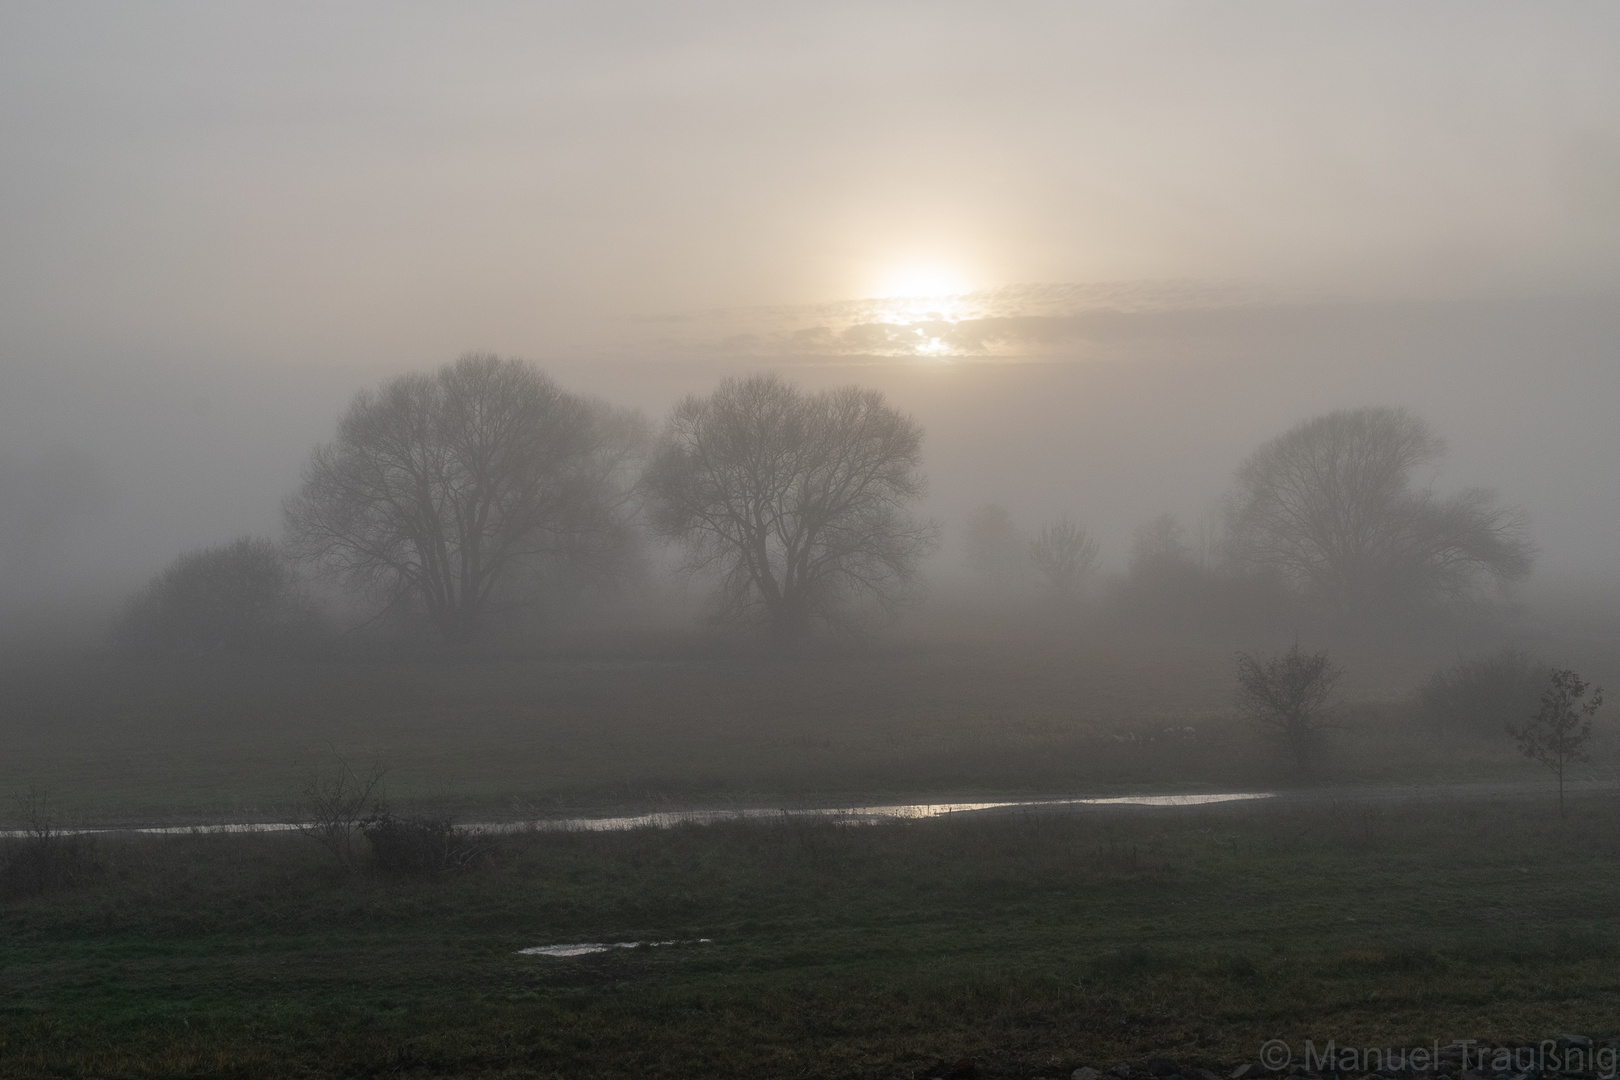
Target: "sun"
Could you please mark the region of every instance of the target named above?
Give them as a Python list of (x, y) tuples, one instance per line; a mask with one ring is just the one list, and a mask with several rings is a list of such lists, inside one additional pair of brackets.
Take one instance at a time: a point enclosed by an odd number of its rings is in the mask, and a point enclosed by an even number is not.
[(956, 267), (942, 262), (917, 262), (889, 268), (878, 280), (876, 298), (940, 297), (959, 295), (971, 291), (973, 287), (967, 276)]

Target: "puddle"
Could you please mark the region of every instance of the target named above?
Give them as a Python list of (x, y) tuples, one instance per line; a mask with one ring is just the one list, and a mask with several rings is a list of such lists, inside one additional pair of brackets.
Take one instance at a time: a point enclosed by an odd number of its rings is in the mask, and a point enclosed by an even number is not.
[(1226, 793), (1150, 796), (1133, 796), (1071, 800), (1074, 804), (1099, 805), (1131, 805), (1164, 806), (1203, 805), (1217, 803), (1263, 799), (1275, 797), (1275, 793)]
[[(693, 943), (674, 940), (648, 942), (583, 943), (532, 947), (518, 950), (517, 955), (532, 955), (565, 958), (608, 952), (614, 949), (631, 949), (644, 946), (655, 947)], [(713, 939), (699, 938), (695, 943), (711, 943)]]
[[(464, 827), (499, 832), (515, 832), (527, 830), (620, 831), (643, 828), (667, 828), (682, 824), (708, 824), (751, 820), (830, 819), (847, 824), (877, 824), (888, 821), (934, 818), (955, 814), (1014, 809), (1057, 809), (1086, 806), (1190, 806), (1275, 798), (1276, 792), (1240, 792), (1234, 793), (1154, 795), (985, 802), (899, 804), (837, 808), (701, 810), (659, 812), (618, 817), (586, 817), (508, 822), (467, 822)], [(280, 832), (300, 829), (297, 823), (271, 822), (267, 823), (232, 823), (61, 830), (66, 833), (131, 833), (165, 835)], [(26, 830), (0, 831), (0, 837), (25, 837)], [(621, 946), (603, 945), (603, 949)]]
[[(298, 823), (290, 822), (215, 823), (174, 826), (114, 826), (53, 829), (55, 833), (69, 835), (97, 834), (182, 835), (249, 834), (297, 831), (304, 827)], [(35, 835), (31, 830), (16, 829), (12, 830), (0, 830), (0, 838), (20, 839)]]
[(618, 831), (641, 828), (666, 828), (681, 824), (707, 824), (742, 820), (830, 818), (860, 825), (892, 820), (913, 820), (1000, 809), (1058, 809), (1077, 806), (1190, 806), (1274, 798), (1275, 792), (1240, 792), (1228, 793), (1133, 796), (962, 803), (926, 803), (816, 809), (763, 809), (675, 811), (620, 817), (559, 819), (526, 823), (511, 827), (589, 831)]

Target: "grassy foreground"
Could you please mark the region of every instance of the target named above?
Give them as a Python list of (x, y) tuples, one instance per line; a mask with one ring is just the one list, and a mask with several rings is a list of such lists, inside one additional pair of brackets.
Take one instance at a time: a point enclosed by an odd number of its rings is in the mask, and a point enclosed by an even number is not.
[[(1536, 1038), (1566, 1030), (1615, 1035), (1620, 1024), (1620, 803), (1598, 796), (1575, 800), (1565, 821), (1549, 802), (1441, 803), (1305, 809), (1257, 806), (972, 817), (869, 827), (780, 822), (610, 834), (540, 834), (508, 838), (496, 866), (430, 881), (334, 875), (313, 843), (294, 835), (100, 839), (94, 881), (0, 906), (0, 1076), (923, 1077), (938, 1063), (972, 1055), (987, 1075), (1046, 1076), (1159, 1052), (1210, 1065), (1250, 1060), (1267, 1037), (1362, 1045)], [(563, 960), (515, 954), (526, 945), (669, 938), (686, 943)]]

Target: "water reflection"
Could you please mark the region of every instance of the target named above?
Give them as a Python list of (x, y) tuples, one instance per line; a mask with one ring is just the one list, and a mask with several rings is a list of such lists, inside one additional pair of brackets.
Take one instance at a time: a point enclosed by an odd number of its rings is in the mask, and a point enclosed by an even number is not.
[(511, 827), (592, 831), (618, 831), (641, 828), (665, 828), (687, 823), (700, 824), (763, 819), (831, 819), (853, 823), (879, 823), (884, 821), (933, 818), (956, 814), (1005, 809), (1056, 809), (1085, 806), (1187, 806), (1274, 798), (1273, 792), (1244, 792), (1238, 793), (1147, 795), (1098, 798), (1055, 799), (960, 803), (919, 803), (839, 808), (702, 810), (661, 812), (628, 816), (542, 820)]
[[(626, 816), (473, 822), (468, 822), (462, 827), (493, 832), (518, 832), (532, 830), (612, 831), (753, 820), (808, 820), (827, 819), (850, 824), (876, 824), (889, 821), (932, 818), (955, 814), (1012, 809), (1057, 809), (1090, 806), (1187, 806), (1275, 798), (1275, 792), (1145, 795), (1117, 797), (946, 803), (919, 803), (833, 808), (769, 809), (761, 808), (665, 811)], [(230, 822), (167, 826), (139, 826), (60, 829), (65, 834), (118, 832), (163, 835), (238, 833), (265, 833), (297, 830), (304, 827), (296, 822)], [(0, 838), (21, 838), (30, 835), (29, 830), (0, 830)]]
[[(673, 940), (664, 941), (563, 944), (562, 945), (538, 946), (518, 950), (517, 955), (536, 955), (561, 958), (566, 958), (608, 952), (614, 949), (631, 949), (641, 947), (657, 947), (693, 943)], [(711, 943), (712, 939), (702, 938), (695, 940), (699, 944)]]

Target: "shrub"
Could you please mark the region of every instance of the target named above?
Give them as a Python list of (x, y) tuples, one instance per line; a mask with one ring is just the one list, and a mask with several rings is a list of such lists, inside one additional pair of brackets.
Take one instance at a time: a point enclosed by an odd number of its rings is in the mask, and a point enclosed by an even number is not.
[(93, 878), (99, 868), (95, 855), (94, 838), (90, 835), (65, 832), (58, 828), (47, 812), (46, 800), (42, 795), (30, 794), (21, 803), (23, 827), (0, 841), (0, 900), (19, 898), (84, 883)]
[(183, 553), (129, 602), (115, 632), (123, 646), (138, 651), (189, 654), (293, 654), (312, 650), (323, 638), (324, 628), (314, 605), (303, 593), (294, 570), (278, 546), (270, 541), (245, 537), (223, 546)]
[(1290, 650), (1264, 661), (1246, 653), (1238, 653), (1237, 701), (1240, 712), (1258, 727), (1261, 733), (1287, 749), (1303, 773), (1312, 773), (1324, 727), (1326, 705), (1342, 672), (1323, 652), (1304, 654), (1296, 643)]
[(1520, 723), (1537, 713), (1542, 692), (1548, 684), (1552, 669), (1524, 650), (1507, 647), (1433, 674), (1416, 692), (1416, 704), (1420, 715), (1430, 727), (1446, 735), (1469, 734), (1502, 738), (1509, 725)]
[(370, 844), (375, 868), (383, 874), (400, 877), (432, 877), (473, 868), (493, 862), (494, 850), (483, 832), (457, 826), (447, 819), (421, 816), (396, 816), (383, 809), (363, 824), (364, 835)]

